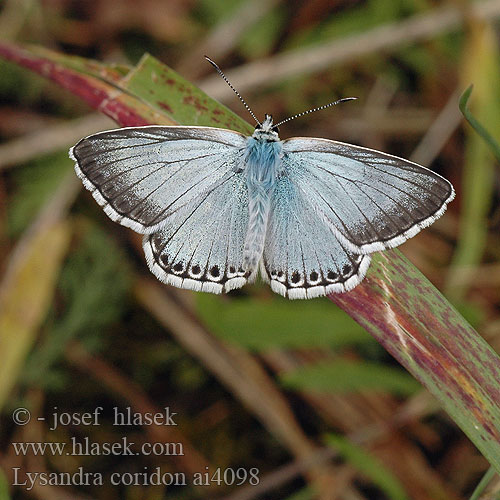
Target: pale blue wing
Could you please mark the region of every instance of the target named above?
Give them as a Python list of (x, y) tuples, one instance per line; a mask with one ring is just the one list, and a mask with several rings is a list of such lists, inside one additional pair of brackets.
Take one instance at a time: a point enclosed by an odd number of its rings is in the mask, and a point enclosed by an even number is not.
[(242, 269), (244, 240), (248, 223), (248, 194), (245, 175), (241, 172), (230, 172), (200, 197), (190, 201), (166, 219), (163, 226), (154, 233), (145, 235), (143, 241), (143, 246), (150, 270), (162, 282), (182, 288), (215, 293), (227, 292), (232, 289), (242, 287), (250, 276)]
[(380, 152), (357, 146), (324, 139), (308, 138), (293, 138), (283, 141), (283, 167), (318, 216), (326, 222), (352, 250), (365, 254), (397, 246), (429, 225), (444, 213), (447, 205), (454, 197), (453, 187), (448, 181), (432, 171), (409, 161)]
[(319, 297), (330, 293), (344, 292), (352, 289), (363, 279), (370, 262), (370, 256), (353, 252), (341, 241), (324, 220), (320, 218), (310, 202), (310, 196), (301, 191), (288, 171), (284, 171), (277, 181), (271, 206), (271, 211), (261, 265), (261, 274), (271, 285), (272, 290), (291, 299)]
[(239, 169), (247, 139), (237, 132), (209, 127), (146, 126), (119, 129), (103, 132), (84, 138), (70, 150), (70, 156), (76, 161), (75, 169), (84, 184), (111, 219), (140, 233), (150, 233), (156, 231), (163, 221), (191, 200), (196, 199), (230, 172)]

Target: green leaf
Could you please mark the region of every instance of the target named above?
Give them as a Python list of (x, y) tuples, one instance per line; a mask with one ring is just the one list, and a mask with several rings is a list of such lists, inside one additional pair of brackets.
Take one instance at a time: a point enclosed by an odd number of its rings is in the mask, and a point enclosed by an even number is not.
[(377, 459), (360, 447), (354, 444), (349, 440), (339, 436), (328, 434), (325, 440), (327, 444), (333, 448), (348, 462), (367, 477), (391, 499), (396, 500), (405, 500), (409, 498), (403, 488), (398, 479)]
[(50, 377), (50, 371), (55, 363), (60, 359), (69, 342), (77, 337), (89, 347), (94, 346), (99, 339), (106, 338), (102, 331), (119, 318), (125, 309), (127, 302), (127, 296), (131, 283), (129, 265), (122, 251), (104, 231), (93, 225), (86, 224), (83, 228), (83, 238), (67, 260), (60, 275), (59, 286), (61, 298), (65, 305), (63, 315), (58, 318), (53, 318), (47, 329), (44, 339), (29, 358), (23, 374), (23, 380), (28, 383), (44, 381), (47, 385), (58, 377)]
[(272, 298), (260, 299), (256, 297), (249, 297), (243, 300), (225, 300), (219, 296), (208, 294), (198, 294), (196, 298), (200, 317), (210, 330), (222, 339), (256, 351), (263, 351), (275, 348), (308, 348), (329, 347), (338, 348), (348, 345), (373, 344), (373, 339), (342, 310), (332, 307), (326, 299), (306, 302), (302, 301), (292, 303), (288, 300), (278, 296)]
[(374, 255), (371, 267), (363, 283), (349, 293), (332, 295), (330, 299), (345, 310), (370, 333), (438, 399), (449, 414), (480, 450), (495, 468), (500, 471), (500, 361), (498, 356), (484, 340), (416, 268), (396, 249)]
[(311, 487), (306, 487), (286, 498), (286, 500), (313, 500), (317, 498), (318, 498), (317, 493), (314, 492)]
[[(146, 54), (137, 65), (127, 76), (120, 87), (129, 94), (140, 96), (142, 100), (175, 122), (182, 124), (217, 127), (237, 130), (243, 133), (250, 133), (254, 130), (248, 123), (232, 112), (226, 107), (211, 98), (191, 83), (153, 57)], [(208, 64), (204, 59), (199, 64)]]
[(16, 187), (13, 191), (12, 198), (8, 211), (8, 228), (11, 236), (18, 236), (27, 226), (43, 205), (54, 192), (56, 188), (61, 182), (68, 169), (67, 152), (65, 151), (49, 155), (33, 161), (24, 167), (13, 170), (12, 177)]
[(293, 371), (281, 375), (280, 379), (285, 386), (299, 390), (311, 390), (319, 392), (342, 393), (367, 390), (380, 391), (400, 395), (412, 395), (420, 389), (420, 385), (413, 377), (399, 369), (376, 363), (363, 361), (350, 361), (342, 359), (336, 359), (331, 361), (318, 363), (311, 366), (302, 367)]
[[(494, 468), (490, 467), (481, 480), (475, 489), (469, 500), (479, 500), (482, 498), (488, 498), (485, 494), (487, 488), (492, 480), (496, 475)], [(500, 493), (497, 492), (495, 500), (498, 500), (500, 497)]]
[[(446, 284), (447, 295), (455, 301), (463, 300), (473, 283), (473, 273), (469, 273), (469, 280), (463, 280), (463, 269), (473, 269), (481, 263), (488, 245), (488, 217), (494, 200), (495, 188), (496, 162), (490, 151), (491, 143), (485, 142), (483, 138), (467, 127), (465, 145), (465, 159), (462, 171), (461, 216), (457, 244), (450, 267)], [(462, 73), (464, 80), (475, 82), (475, 95), (471, 105), (475, 115), (484, 126), (483, 131), (488, 130), (494, 135), (500, 136), (500, 67), (498, 63), (500, 54), (495, 31), (489, 23), (471, 23), (471, 29), (467, 30), (463, 53)]]
[(8, 500), (12, 499), (9, 493), (9, 486), (7, 478), (3, 470), (3, 469), (0, 468), (0, 500)]
[(24, 239), (24, 244), (18, 251), (15, 259), (11, 259), (9, 269), (0, 291), (0, 351), (2, 355), (2, 362), (0, 366), (0, 409), (2, 408), (10, 392), (24, 372), (25, 358), (35, 342), (39, 331), (40, 324), (44, 319), (51, 305), (60, 268), (67, 251), (70, 239), (70, 228), (67, 221), (58, 221), (38, 228)]

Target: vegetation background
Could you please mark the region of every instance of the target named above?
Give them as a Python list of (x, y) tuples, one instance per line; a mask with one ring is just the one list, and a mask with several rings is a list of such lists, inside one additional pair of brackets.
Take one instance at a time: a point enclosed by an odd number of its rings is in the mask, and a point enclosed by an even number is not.
[[(17, 304), (25, 319), (13, 362), (7, 357), (0, 382), (0, 499), (253, 499), (467, 499), (489, 465), (433, 399), (370, 335), (327, 299), (293, 303), (274, 295), (267, 286), (256, 284), (220, 297), (163, 287), (147, 272), (138, 235), (108, 220), (86, 190), (65, 181), (73, 166), (66, 152), (81, 136), (116, 126), (110, 119), (90, 111), (82, 102), (43, 79), (8, 62), (0, 61), (0, 249), (1, 267), (0, 296)], [(270, 112), (277, 120), (341, 97), (357, 96), (359, 100), (287, 123), (280, 131), (282, 137), (299, 135), (331, 138), (375, 148), (425, 164), (452, 181), (459, 195), (441, 220), (402, 246), (403, 253), (445, 294), (497, 352), (500, 348), (500, 166), (483, 141), (464, 121), (458, 107), (459, 96), (472, 83), (471, 112), (497, 140), (500, 136), (499, 1), (368, 0), (364, 1), (204, 0), (0, 0), (0, 38), (4, 41), (33, 44), (110, 63), (134, 66), (147, 51), (247, 119), (245, 110), (203, 57), (203, 53), (216, 60), (259, 117)], [(13, 470), (59, 472), (141, 473), (158, 469), (167, 474), (211, 471), (209, 486), (139, 485), (59, 486), (12, 487)], [(144, 442), (183, 443), (184, 456), (97, 456), (17, 455), (12, 442), (121, 442), (124, 436), (138, 447)], [(113, 407), (136, 412), (176, 411), (176, 426), (113, 426)], [(100, 426), (69, 425), (50, 431), (50, 416), (55, 412), (91, 412), (103, 406)], [(35, 228), (46, 220), (54, 206), (66, 207), (65, 228), (53, 235), (54, 244), (29, 240)], [(11, 272), (27, 244), (35, 255), (50, 256), (51, 266), (34, 265), (12, 287)], [(237, 484), (216, 471), (259, 468), (260, 485)], [(33, 420), (26, 426), (14, 426), (11, 413), (18, 407), (30, 408)], [(23, 301), (41, 281), (53, 284), (39, 292), (36, 303)], [(0, 313), (0, 349), (11, 352), (1, 336), (11, 325)]]

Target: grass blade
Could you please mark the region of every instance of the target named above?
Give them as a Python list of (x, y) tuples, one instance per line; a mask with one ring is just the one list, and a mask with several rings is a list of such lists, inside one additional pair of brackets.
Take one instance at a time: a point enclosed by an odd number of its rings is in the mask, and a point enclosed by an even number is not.
[(350, 293), (330, 296), (331, 300), (344, 309), (370, 333), (438, 399), (449, 414), (475, 444), (494, 467), (500, 472), (500, 364), (498, 356), (477, 332), (471, 327), (438, 290), (396, 249), (376, 255), (375, 261), (364, 282)]
[(483, 139), (488, 145), (498, 161), (500, 162), (500, 145), (486, 129), (472, 114), (468, 108), (467, 104), (473, 89), (473, 85), (470, 85), (462, 95), (459, 102), (459, 107), (462, 113), (468, 122), (474, 129)]

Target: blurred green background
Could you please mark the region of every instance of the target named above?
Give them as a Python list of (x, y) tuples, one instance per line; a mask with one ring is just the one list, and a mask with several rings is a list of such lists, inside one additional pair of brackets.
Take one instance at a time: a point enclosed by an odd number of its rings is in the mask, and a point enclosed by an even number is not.
[[(89, 194), (67, 176), (73, 169), (66, 150), (84, 135), (116, 126), (112, 121), (92, 111), (74, 96), (24, 69), (0, 59), (0, 353), (5, 362), (0, 372), (0, 500), (9, 499), (266, 499), (467, 499), (489, 465), (425, 390), (360, 327), (326, 298), (289, 303), (259, 283), (220, 297), (160, 286), (147, 271), (138, 235), (110, 221)], [(470, 111), (496, 140), (500, 139), (500, 1), (414, 1), (146, 0), (0, 0), (0, 41), (32, 44), (117, 65), (133, 65), (148, 51), (246, 119), (250, 119), (235, 96), (202, 57), (205, 53), (217, 62), (259, 117), (269, 112), (277, 120), (341, 97), (357, 96), (359, 100), (289, 122), (280, 129), (281, 138), (297, 135), (331, 138), (375, 148), (422, 163), (454, 182), (458, 197), (440, 221), (402, 246), (403, 253), (443, 292), (497, 351), (500, 347), (500, 166), (484, 141), (465, 123), (457, 105), (461, 93), (473, 83)], [(144, 443), (182, 443), (184, 454), (60, 456), (48, 450), (37, 455), (18, 453), (17, 442), (84, 442), (85, 438), (94, 443), (134, 442), (134, 452)], [(103, 485), (70, 484), (11, 486), (29, 480), (28, 472), (74, 473), (80, 470), (103, 475)], [(174, 411), (177, 426), (113, 425), (114, 408), (140, 413)], [(142, 483), (111, 485), (109, 475), (158, 471), (165, 474), (186, 473), (188, 484), (158, 485)], [(102, 406), (98, 426), (72, 424), (51, 430), (52, 413), (90, 414)], [(11, 415), (22, 406), (33, 415), (28, 425), (15, 425)], [(54, 210), (63, 216), (44, 233), (35, 231), (49, 220)], [(206, 485), (193, 485), (193, 475), (210, 471)], [(18, 327), (19, 335), (8, 343), (1, 331)], [(259, 486), (248, 483), (252, 469), (259, 469)], [(22, 322), (14, 325), (8, 308), (21, 312)], [(242, 485), (227, 471), (249, 473)]]

